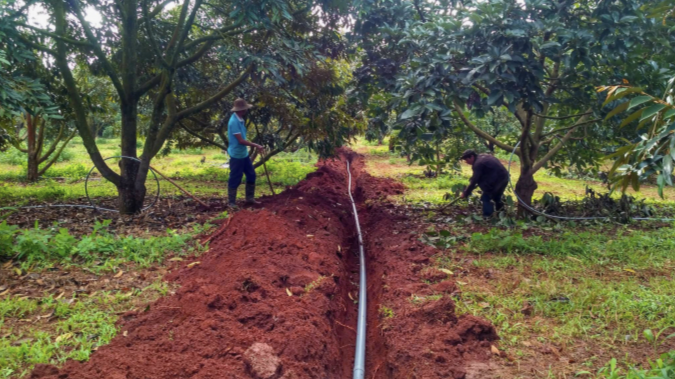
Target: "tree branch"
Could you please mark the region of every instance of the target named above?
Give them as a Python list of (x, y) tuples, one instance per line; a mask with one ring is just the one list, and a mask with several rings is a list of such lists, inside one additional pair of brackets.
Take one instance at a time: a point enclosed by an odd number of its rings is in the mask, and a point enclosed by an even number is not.
[(58, 54), (55, 50), (52, 50), (43, 45), (32, 42), (23, 36), (19, 35), (18, 39), (19, 38), (21, 42), (30, 47), (39, 51), (55, 56)]
[(509, 152), (513, 152), (514, 147), (500, 141), (490, 135), (473, 124), (464, 114), (462, 110), (457, 101), (454, 101), (454, 109), (458, 114), (460, 118), (464, 123), (470, 129), (478, 136), (493, 143), (497, 146)]
[(83, 16), (77, 1), (69, 2), (75, 12), (75, 14), (81, 25), (94, 53), (101, 62), (106, 73), (110, 78), (113, 85), (116, 89), (122, 102), (126, 102), (126, 97), (122, 84), (108, 59), (98, 43), (98, 39), (94, 36), (88, 23)]
[[(67, 138), (59, 149), (49, 162), (38, 172), (38, 176), (42, 176), (57, 160), (62, 153), (65, 148), (72, 139), (78, 133), (75, 129)], [(44, 162), (51, 154), (44, 156), (39, 162), (39, 164)]]
[(69, 44), (81, 47), (89, 48), (90, 49), (94, 47), (91, 44), (87, 42), (68, 38), (37, 27), (30, 25), (22, 23), (17, 23), (16, 25), (30, 29), (42, 34)]
[(558, 120), (562, 120), (571, 118), (580, 117), (591, 114), (593, 113), (590, 111), (587, 112), (574, 115), (571, 115), (562, 117), (558, 117), (546, 116), (539, 114), (535, 114), (535, 116), (546, 119)]
[(597, 122), (603, 120), (601, 119), (594, 119), (589, 121), (588, 121), (578, 124), (576, 123), (570, 126), (559, 128), (544, 134), (542, 134), (542, 138), (567, 130), (578, 127), (584, 125)]
[[(73, 75), (67, 61), (66, 56), (67, 49), (65, 43), (57, 40), (57, 52), (55, 61), (61, 72), (70, 102), (75, 114), (75, 124), (92, 161), (104, 177), (115, 185), (119, 184), (121, 177), (108, 166), (101, 155), (88, 125), (85, 109)], [(55, 24), (56, 33), (65, 34), (67, 25), (65, 10), (62, 2), (56, 1), (54, 6)]]
[(184, 45), (184, 43), (194, 22), (195, 17), (197, 12), (201, 6), (203, 0), (196, 0), (192, 10), (187, 20), (179, 37), (179, 40), (171, 60), (171, 64), (172, 66), (176, 64), (179, 55)]
[(147, 5), (147, 0), (141, 0), (142, 7), (144, 19), (144, 24), (151, 46), (156, 54), (157, 58), (161, 65), (166, 69), (170, 69), (169, 63), (165, 59), (157, 41), (151, 24), (149, 12)]
[(577, 127), (585, 123), (589, 115), (585, 115), (575, 123), (574, 127), (569, 129), (565, 135), (561, 139), (559, 143), (555, 146), (543, 157), (537, 162), (533, 166), (533, 173), (537, 172), (540, 168), (544, 166), (548, 160), (550, 160), (564, 145), (572, 136)]
[(203, 141), (212, 145), (220, 148), (223, 150), (227, 150), (228, 147), (217, 142), (200, 135), (197, 133), (188, 128), (182, 121), (179, 121), (179, 126), (180, 126), (187, 132), (197, 138)]
[(253, 69), (253, 65), (249, 65), (247, 69), (236, 79), (231, 83), (215, 94), (208, 99), (192, 107), (179, 112), (175, 115), (176, 121), (183, 119), (201, 111), (207, 108), (215, 103), (231, 92), (233, 90), (246, 79)]

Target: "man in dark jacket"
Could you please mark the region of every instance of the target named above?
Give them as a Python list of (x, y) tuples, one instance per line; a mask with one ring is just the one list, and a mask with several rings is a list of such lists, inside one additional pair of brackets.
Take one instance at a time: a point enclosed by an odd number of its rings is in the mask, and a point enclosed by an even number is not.
[(465, 198), (471, 195), (476, 186), (480, 187), (483, 193), (481, 197), (483, 204), (483, 215), (486, 217), (491, 216), (494, 211), (492, 201), (494, 201), (498, 212), (504, 207), (502, 197), (508, 183), (508, 172), (499, 160), (493, 156), (484, 154), (478, 155), (472, 150), (466, 150), (461, 157), (467, 164), (472, 165), (473, 175), (468, 186), (460, 197)]

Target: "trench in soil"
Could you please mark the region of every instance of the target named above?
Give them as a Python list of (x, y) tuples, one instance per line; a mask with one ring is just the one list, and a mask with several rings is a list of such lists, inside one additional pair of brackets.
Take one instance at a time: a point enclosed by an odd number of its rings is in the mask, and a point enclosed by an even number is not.
[[(205, 378), (256, 378), (277, 379), (310, 378), (351, 378), (354, 359), (359, 275), (357, 235), (347, 185), (346, 158), (352, 161), (353, 196), (357, 204), (366, 253), (368, 297), (366, 370), (367, 378), (470, 378), (462, 367), (467, 360), (485, 361), (489, 355), (489, 341), (496, 339), (494, 329), (484, 321), (454, 317), (454, 304), (449, 296), (415, 307), (409, 301), (411, 291), (448, 293), (454, 287), (439, 277), (425, 277), (421, 269), (435, 252), (409, 234), (391, 234), (396, 229), (406, 230), (405, 220), (377, 200), (402, 191), (401, 184), (371, 177), (365, 173), (363, 157), (343, 149), (340, 160), (322, 161), (318, 170), (296, 186), (276, 196), (262, 199), (263, 208), (238, 211), (211, 236), (210, 250), (202, 256), (175, 269), (167, 278), (182, 285), (176, 294), (161, 299), (144, 310), (123, 315), (120, 326), (123, 332), (108, 345), (102, 347), (85, 363), (69, 361), (61, 369), (38, 364), (30, 378), (68, 379)], [(251, 347), (258, 342), (270, 346), (274, 356), (262, 360), (277, 362), (273, 373), (265, 377), (250, 356)], [(384, 321), (379, 313), (383, 298), (398, 316)], [(422, 280), (445, 283), (443, 288), (429, 289), (420, 284)]]

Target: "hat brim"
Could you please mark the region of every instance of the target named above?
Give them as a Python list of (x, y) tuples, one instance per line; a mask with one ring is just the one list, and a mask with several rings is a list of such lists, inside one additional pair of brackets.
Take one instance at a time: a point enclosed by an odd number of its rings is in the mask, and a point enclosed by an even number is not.
[(234, 112), (239, 111), (251, 109), (253, 107), (255, 107), (251, 104), (247, 104), (246, 106), (240, 107), (234, 107), (230, 110)]

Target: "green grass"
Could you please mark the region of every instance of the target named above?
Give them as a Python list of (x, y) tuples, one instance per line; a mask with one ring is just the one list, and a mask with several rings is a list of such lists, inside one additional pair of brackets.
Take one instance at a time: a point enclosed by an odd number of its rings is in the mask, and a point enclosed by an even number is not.
[[(200, 233), (203, 229), (178, 233), (169, 229), (166, 235), (141, 238), (130, 236), (120, 236), (110, 233), (106, 229), (110, 221), (100, 222), (96, 221), (92, 232), (79, 238), (72, 236), (66, 228), (57, 228), (41, 229), (37, 227), (32, 229), (20, 229), (12, 225), (8, 225), (6, 221), (0, 224), (0, 260), (18, 259), (24, 268), (45, 267), (55, 262), (65, 265), (92, 265), (91, 269), (97, 272), (114, 271), (121, 263), (134, 263), (142, 267), (161, 262), (167, 255), (174, 254), (185, 255), (203, 249), (192, 242), (193, 235)], [(97, 262), (96, 266), (91, 264)]]
[[(469, 272), (454, 278), (462, 292), (462, 297), (456, 301), (457, 313), (483, 317), (494, 324), (501, 338), (500, 347), (517, 357), (524, 355), (523, 346), (533, 341), (563, 345), (575, 345), (575, 341), (607, 347), (621, 355), (621, 348), (639, 344), (651, 346), (650, 356), (657, 356), (668, 336), (675, 333), (675, 287), (672, 274), (675, 267), (675, 229), (671, 227), (656, 228), (651, 230), (637, 229), (633, 226), (590, 225), (555, 229), (545, 225), (523, 224), (513, 228), (494, 228), (482, 233), (471, 233), (470, 226), (455, 226), (440, 230), (430, 229), (422, 240), (442, 246), (435, 263), (438, 268), (448, 269), (456, 273)], [(637, 357), (627, 359), (609, 376), (609, 368), (596, 375), (600, 378), (642, 378), (628, 374)], [(651, 340), (644, 330), (661, 331), (662, 338)], [(485, 280), (484, 272), (492, 273), (494, 279)], [(604, 362), (586, 362), (592, 368)], [(469, 264), (461, 263), (470, 256)]]
[(153, 301), (170, 290), (165, 282), (158, 281), (147, 287), (125, 293), (120, 291), (100, 292), (94, 295), (68, 299), (57, 299), (52, 296), (36, 299), (23, 299), (15, 297), (6, 297), (0, 301), (0, 330), (8, 318), (21, 319), (33, 319), (51, 315), (55, 321), (47, 323), (41, 321), (43, 326), (16, 329), (7, 337), (0, 339), (0, 378), (21, 377), (27, 376), (36, 364), (62, 364), (68, 359), (83, 361), (88, 360), (92, 352), (100, 346), (107, 344), (120, 332), (116, 325), (118, 315), (133, 308), (138, 303)]
[[(92, 166), (90, 159), (79, 138), (75, 138), (69, 145), (67, 159), (52, 166), (37, 184), (23, 184), (26, 170), (22, 155), (18, 155), (16, 150), (12, 149), (0, 154), (0, 180), (4, 181), (0, 186), (0, 205), (23, 204), (34, 202), (66, 202), (71, 199), (78, 199), (85, 196), (84, 179)], [(220, 167), (227, 162), (227, 158), (219, 149), (205, 148), (177, 150), (166, 157), (155, 158), (152, 162), (152, 166), (175, 181), (188, 191), (198, 196), (222, 196), (227, 190), (228, 169)], [(281, 153), (266, 163), (275, 192), (280, 192), (287, 186), (296, 184), (309, 173), (314, 171), (317, 157), (303, 149), (292, 153)], [(113, 197), (117, 196), (117, 190), (112, 184), (102, 179), (96, 168), (92, 173), (93, 177), (89, 184), (89, 193), (92, 198)], [(98, 145), (104, 157), (119, 155), (118, 140), (98, 139)], [(271, 194), (262, 166), (256, 170), (258, 177), (258, 194), (263, 195)], [(159, 181), (162, 195), (169, 196), (183, 195), (178, 189), (160, 177)], [(149, 192), (154, 196), (156, 185), (153, 177), (150, 173), (148, 181)], [(119, 171), (114, 159), (108, 162), (112, 169)], [(49, 178), (59, 178), (58, 182)], [(200, 162), (205, 157), (205, 163)]]
[[(50, 295), (34, 298), (21, 295), (0, 298), (0, 359), (0, 378), (25, 377), (36, 363), (62, 364), (66, 359), (86, 360), (97, 347), (107, 344), (118, 332), (116, 325), (117, 315), (136, 307), (149, 303), (170, 292), (169, 284), (158, 279), (146, 288), (125, 289), (110, 291), (98, 291), (88, 294), (75, 293), (72, 298)], [(111, 221), (96, 222), (91, 233), (76, 238), (67, 229), (58, 227), (46, 228), (19, 229), (4, 222), (0, 224), (0, 261), (13, 260), (16, 274), (37, 273), (56, 265), (67, 271), (86, 271), (94, 275), (142, 269), (151, 266), (162, 265), (168, 256), (181, 257), (200, 254), (205, 249), (193, 237), (212, 227), (208, 224), (179, 232), (168, 230), (165, 235), (141, 237), (116, 235), (106, 230)], [(50, 323), (39, 320), (50, 316)], [(20, 320), (32, 320), (28, 324)]]

